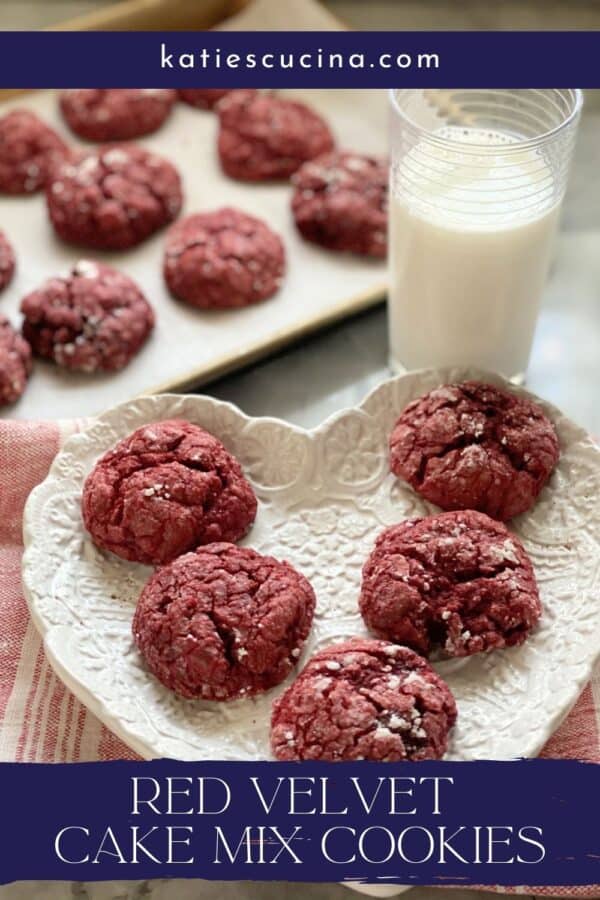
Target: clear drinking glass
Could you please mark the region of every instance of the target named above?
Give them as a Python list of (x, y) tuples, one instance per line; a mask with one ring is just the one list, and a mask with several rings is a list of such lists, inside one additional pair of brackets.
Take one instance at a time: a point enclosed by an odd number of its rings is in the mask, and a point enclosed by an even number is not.
[(390, 364), (396, 372), (428, 366), (471, 365), (498, 372), (521, 381), (527, 369), (541, 295), (551, 257), (582, 103), (580, 90), (392, 90), (389, 265), (391, 278), (389, 298)]

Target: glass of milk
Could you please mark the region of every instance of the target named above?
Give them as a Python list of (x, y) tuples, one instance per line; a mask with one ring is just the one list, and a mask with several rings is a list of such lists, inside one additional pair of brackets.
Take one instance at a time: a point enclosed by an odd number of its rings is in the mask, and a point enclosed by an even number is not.
[(392, 90), (389, 259), (391, 277), (389, 303), (390, 363), (395, 372), (431, 366), (470, 365), (499, 372), (519, 382), (525, 378), (541, 295), (550, 262), (582, 103), (580, 90)]

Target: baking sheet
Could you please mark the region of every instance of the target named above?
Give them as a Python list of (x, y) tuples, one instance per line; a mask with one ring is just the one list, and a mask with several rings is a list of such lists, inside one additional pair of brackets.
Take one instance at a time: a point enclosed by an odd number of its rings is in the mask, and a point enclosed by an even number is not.
[[(139, 283), (157, 312), (157, 326), (149, 342), (123, 372), (107, 375), (83, 375), (62, 372), (52, 364), (38, 361), (24, 398), (1, 414), (14, 418), (63, 417), (95, 414), (120, 401), (160, 389), (183, 389), (240, 366), (313, 329), (372, 304), (385, 294), (386, 263), (329, 252), (304, 242), (296, 232), (289, 209), (291, 188), (285, 184), (252, 185), (230, 180), (221, 174), (216, 153), (217, 117), (179, 103), (163, 129), (138, 143), (171, 159), (182, 172), (185, 195), (184, 214), (231, 205), (261, 217), (283, 236), (288, 255), (288, 272), (281, 290), (273, 299), (244, 310), (213, 312), (196, 310), (172, 299), (164, 286), (161, 269), (165, 232), (159, 233), (139, 247), (120, 253), (99, 253), (68, 246), (55, 238), (47, 219), (44, 196), (0, 197), (0, 225), (15, 247), (18, 269), (12, 284), (0, 297), (0, 311), (18, 324), (20, 299), (48, 277), (67, 268), (80, 257), (99, 259), (123, 270)], [(370, 153), (386, 153), (386, 99), (384, 91), (317, 90), (280, 92), (310, 104), (329, 121), (340, 146)], [(2, 103), (2, 112), (21, 105), (33, 110), (73, 142), (58, 112), (56, 91), (37, 91)]]

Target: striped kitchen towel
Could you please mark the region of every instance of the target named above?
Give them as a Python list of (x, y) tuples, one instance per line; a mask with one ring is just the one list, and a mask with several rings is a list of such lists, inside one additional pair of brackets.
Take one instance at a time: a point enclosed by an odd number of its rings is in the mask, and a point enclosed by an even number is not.
[(51, 463), (62, 442), (79, 428), (79, 422), (33, 422), (0, 420), (0, 610), (3, 625), (0, 645), (0, 759), (4, 761), (85, 761), (121, 758), (137, 758), (135, 754), (107, 729), (66, 689), (50, 667), (45, 657), (40, 636), (30, 618), (21, 588), (22, 526), (23, 508), (30, 490), (45, 478)]

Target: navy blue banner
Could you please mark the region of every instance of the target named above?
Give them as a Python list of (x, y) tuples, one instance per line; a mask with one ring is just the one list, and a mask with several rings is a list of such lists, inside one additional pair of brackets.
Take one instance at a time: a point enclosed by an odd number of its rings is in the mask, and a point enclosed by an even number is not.
[(0, 88), (85, 87), (292, 87), (365, 88), (406, 87), (587, 88), (600, 87), (600, 31), (534, 32), (209, 32), (0, 32)]
[(584, 885), (600, 883), (600, 832), (598, 828), (599, 765), (553, 760), (456, 763), (187, 763), (163, 760), (151, 762), (121, 762), (78, 764), (0, 764), (0, 795), (2, 799), (0, 882), (27, 879), (93, 880), (180, 877), (233, 880), (352, 881), (416, 884)]

